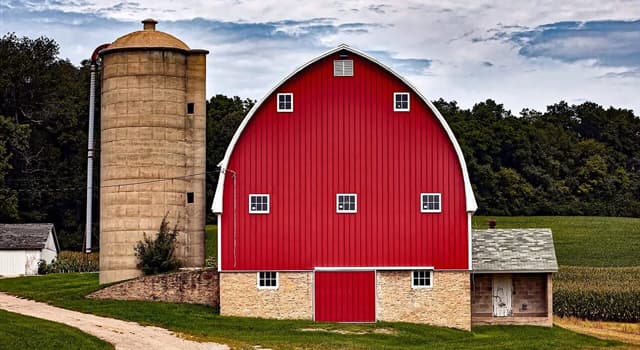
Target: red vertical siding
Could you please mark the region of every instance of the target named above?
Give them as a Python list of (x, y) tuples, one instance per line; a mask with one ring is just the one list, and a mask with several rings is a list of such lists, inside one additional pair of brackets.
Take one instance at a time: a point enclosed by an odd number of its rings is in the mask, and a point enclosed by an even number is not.
[[(433, 266), (437, 269), (466, 269), (468, 264), (468, 236), (463, 175), (457, 155), (445, 131), (427, 105), (397, 78), (373, 62), (351, 53), (355, 73), (354, 77), (333, 77), (333, 56), (327, 57), (307, 67), (286, 82), (260, 106), (240, 137), (229, 160), (228, 169), (236, 171), (237, 227), (233, 223), (233, 182), (230, 178), (224, 185), (222, 224), (222, 270), (309, 270), (319, 266)], [(270, 215), (252, 215), (248, 213), (248, 197), (249, 193), (270, 193)], [(336, 193), (358, 193), (358, 214), (337, 214), (335, 210)], [(423, 191), (442, 193), (442, 213), (420, 213), (420, 195)], [(278, 92), (294, 92), (294, 113), (276, 113), (276, 96)], [(393, 92), (410, 92), (411, 112), (393, 112)]]
[(315, 321), (341, 322), (375, 322), (375, 272), (371, 271), (343, 272), (331, 271), (315, 273), (315, 285), (314, 289), (315, 297)]

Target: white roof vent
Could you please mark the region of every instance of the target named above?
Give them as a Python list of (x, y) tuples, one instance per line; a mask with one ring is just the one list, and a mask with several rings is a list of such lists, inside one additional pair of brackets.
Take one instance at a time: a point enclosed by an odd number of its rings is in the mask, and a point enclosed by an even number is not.
[(354, 71), (353, 68), (353, 60), (334, 60), (334, 76), (353, 76)]

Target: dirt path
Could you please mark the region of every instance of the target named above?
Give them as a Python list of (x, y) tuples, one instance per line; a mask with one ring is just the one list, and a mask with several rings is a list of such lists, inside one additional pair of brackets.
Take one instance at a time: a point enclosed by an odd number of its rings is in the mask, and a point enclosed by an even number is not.
[(230, 349), (226, 345), (215, 343), (202, 343), (183, 339), (163, 328), (148, 326), (142, 326), (138, 323), (97, 316), (64, 309), (33, 301), (19, 298), (0, 292), (0, 309), (12, 312), (61, 323), (77, 328), (84, 332), (97, 337), (114, 345), (116, 349), (127, 350), (142, 349), (146, 350), (157, 349), (176, 349), (215, 350)]

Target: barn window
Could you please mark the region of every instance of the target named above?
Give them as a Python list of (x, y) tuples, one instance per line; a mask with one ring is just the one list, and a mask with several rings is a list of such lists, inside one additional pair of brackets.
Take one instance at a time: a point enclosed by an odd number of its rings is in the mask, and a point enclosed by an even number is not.
[(353, 60), (334, 60), (334, 76), (341, 77), (353, 76), (354, 75), (353, 64)]
[(336, 194), (336, 213), (357, 213), (357, 194)]
[(412, 288), (428, 288), (432, 287), (432, 270), (416, 270), (412, 272), (412, 285), (411, 283)]
[(398, 93), (394, 93), (394, 111), (409, 111), (410, 109), (410, 100), (409, 93), (403, 92), (396, 92)]
[(421, 213), (437, 213), (441, 212), (441, 193), (421, 193)]
[(268, 194), (249, 194), (249, 213), (256, 214), (269, 214), (269, 204), (270, 206), (269, 199), (270, 199)]
[(280, 112), (293, 112), (293, 93), (281, 93), (277, 94), (277, 111)]
[(278, 272), (268, 271), (266, 272), (258, 272), (258, 284), (257, 282), (258, 289), (277, 289), (278, 287)]

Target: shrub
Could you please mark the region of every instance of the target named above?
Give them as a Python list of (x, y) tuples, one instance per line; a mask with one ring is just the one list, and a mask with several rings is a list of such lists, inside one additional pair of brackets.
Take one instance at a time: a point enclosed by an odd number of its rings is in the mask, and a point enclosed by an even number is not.
[(569, 316), (596, 321), (640, 322), (640, 267), (610, 268), (576, 267), (567, 267), (563, 266), (555, 276), (554, 297), (554, 314), (565, 317)]
[(205, 260), (205, 267), (210, 268), (217, 267), (217, 258), (214, 256), (207, 256)]
[(99, 253), (92, 253), (88, 254), (80, 252), (63, 251), (58, 254), (57, 259), (53, 260), (49, 265), (44, 260), (40, 260), (38, 267), (38, 274), (60, 273), (83, 272), (94, 272), (99, 271)]
[(178, 235), (177, 224), (172, 231), (168, 227), (168, 223), (165, 216), (161, 223), (160, 228), (155, 238), (148, 237), (145, 233), (143, 241), (139, 241), (134, 249), (136, 257), (138, 258), (138, 267), (147, 275), (169, 272), (177, 270), (181, 266), (181, 262), (174, 257), (176, 240)]

